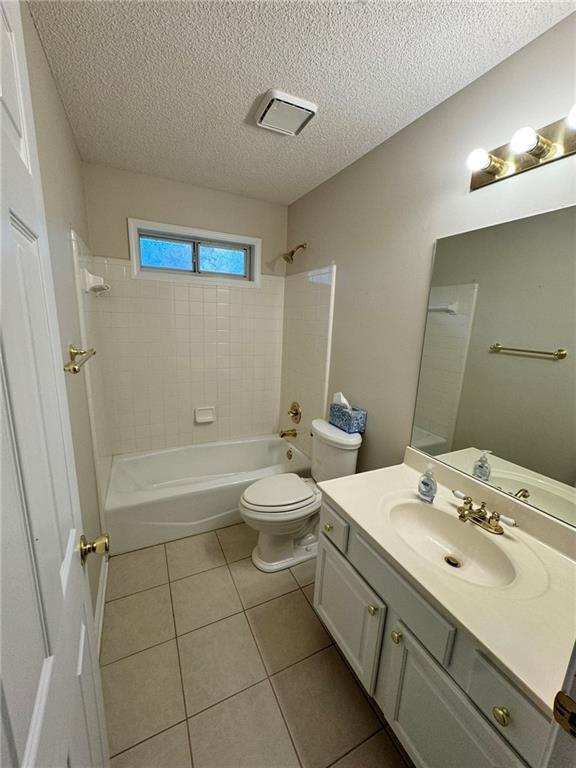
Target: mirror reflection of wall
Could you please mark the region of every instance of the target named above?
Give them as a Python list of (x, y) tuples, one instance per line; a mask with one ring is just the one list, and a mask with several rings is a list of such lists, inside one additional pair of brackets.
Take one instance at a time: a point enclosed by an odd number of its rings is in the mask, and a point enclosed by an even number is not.
[[(549, 213), (439, 240), (436, 250), (420, 376), (412, 445), (472, 474), (483, 449), (492, 452), (488, 459), (491, 483), (510, 493), (525, 491), (523, 499), (576, 525), (576, 286), (576, 206)], [(564, 360), (530, 354), (490, 353), (490, 346), (497, 343), (512, 347), (549, 351), (564, 347), (569, 352)]]

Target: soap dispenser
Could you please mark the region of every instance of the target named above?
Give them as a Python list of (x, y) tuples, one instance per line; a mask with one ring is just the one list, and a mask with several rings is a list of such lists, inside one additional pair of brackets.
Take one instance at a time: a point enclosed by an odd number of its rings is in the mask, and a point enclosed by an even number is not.
[(491, 475), (491, 467), (487, 455), (493, 452), (489, 450), (482, 450), (481, 455), (476, 461), (473, 466), (473, 471), (472, 473), (475, 478), (488, 482)]
[(437, 491), (437, 483), (433, 473), (433, 465), (429, 464), (424, 474), (420, 477), (418, 485), (418, 495), (421, 500), (428, 503), (432, 503)]

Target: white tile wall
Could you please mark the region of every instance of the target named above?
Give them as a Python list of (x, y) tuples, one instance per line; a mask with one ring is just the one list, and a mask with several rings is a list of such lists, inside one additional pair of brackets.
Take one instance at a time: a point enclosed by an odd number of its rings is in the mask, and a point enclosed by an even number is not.
[(449, 305), (458, 302), (458, 314), (428, 313), (420, 375), (415, 420), (416, 425), (447, 439), (449, 451), (451, 449), (461, 393), (475, 309), (478, 285), (472, 284), (464, 284), (449, 286), (439, 286), (431, 288), (429, 306)]
[[(296, 427), (299, 436), (294, 441), (296, 445), (309, 455), (311, 447), (310, 428), (312, 419), (326, 417), (334, 293), (336, 266), (332, 266), (285, 277), (285, 298), (280, 427), (284, 428)], [(293, 399), (301, 404), (303, 412), (301, 424), (295, 426), (286, 414)]]
[[(109, 417), (112, 454), (148, 450), (275, 432), (278, 428), (281, 368), (284, 283), (283, 277), (263, 276), (261, 287), (206, 287), (131, 278), (128, 261), (93, 257), (92, 271), (103, 276), (111, 286), (111, 291), (91, 302), (91, 310), (96, 314), (90, 321), (96, 326), (103, 376), (105, 404), (99, 403), (97, 410), (104, 407)], [(194, 424), (194, 408), (207, 405), (216, 406), (216, 421), (211, 424)]]

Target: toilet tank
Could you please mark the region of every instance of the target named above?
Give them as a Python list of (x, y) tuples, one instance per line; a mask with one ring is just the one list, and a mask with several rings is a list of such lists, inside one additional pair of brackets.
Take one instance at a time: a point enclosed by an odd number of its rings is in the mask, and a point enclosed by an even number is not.
[(357, 456), (362, 440), (360, 433), (346, 433), (322, 419), (314, 419), (312, 423), (312, 446), (311, 473), (315, 481), (319, 482), (348, 475), (354, 474), (356, 470)]

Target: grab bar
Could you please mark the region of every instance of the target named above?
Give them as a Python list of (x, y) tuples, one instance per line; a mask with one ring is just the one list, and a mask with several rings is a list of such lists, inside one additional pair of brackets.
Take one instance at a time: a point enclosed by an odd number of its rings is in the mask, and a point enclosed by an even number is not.
[(499, 343), (495, 343), (489, 347), (489, 352), (493, 353), (508, 352), (530, 355), (534, 355), (548, 357), (552, 358), (556, 360), (561, 360), (566, 358), (568, 353), (566, 349), (560, 348), (554, 351), (545, 351), (530, 349), (506, 347)]
[[(69, 362), (64, 365), (64, 371), (67, 373), (77, 374), (87, 361), (96, 354), (96, 349), (92, 348), (85, 350), (76, 348), (74, 345), (70, 344), (68, 350), (70, 359)], [(76, 360), (78, 357), (82, 358), (77, 363)]]

